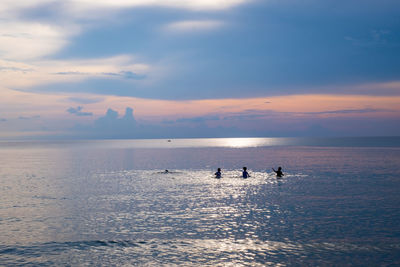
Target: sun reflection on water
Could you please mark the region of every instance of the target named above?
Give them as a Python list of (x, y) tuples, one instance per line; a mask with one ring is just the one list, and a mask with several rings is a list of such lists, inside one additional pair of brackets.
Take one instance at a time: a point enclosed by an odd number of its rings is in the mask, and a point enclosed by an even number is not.
[[(372, 265), (380, 263), (383, 257), (398, 259), (399, 251), (397, 236), (391, 235), (398, 228), (392, 216), (399, 215), (375, 216), (376, 203), (388, 214), (395, 211), (398, 195), (393, 189), (398, 183), (398, 173), (388, 178), (386, 174), (393, 170), (387, 162), (398, 166), (399, 151), (395, 149), (388, 150), (343, 148), (328, 149), (316, 148), (258, 148), (267, 143), (279, 142), (274, 139), (240, 138), (160, 141), (155, 147), (170, 146), (176, 148), (199, 147), (195, 149), (144, 149), (128, 142), (113, 141), (111, 147), (89, 150), (78, 149), (58, 150), (17, 149), (12, 153), (3, 151), (0, 172), (1, 189), (0, 230), (1, 235), (0, 260), (4, 265), (13, 266), (23, 263), (30, 265), (100, 265), (107, 266), (122, 265), (157, 266), (165, 264), (173, 265), (216, 266), (243, 265), (260, 266), (296, 263), (300, 265), (330, 265), (334, 262), (346, 264), (343, 259), (359, 257), (358, 265), (365, 265), (365, 254), (371, 255)], [(272, 163), (291, 162), (283, 179), (277, 180), (273, 171), (261, 169), (267, 164)], [(241, 163), (247, 158), (251, 160), (249, 180), (241, 178)], [(368, 182), (376, 186), (376, 177), (381, 177), (380, 185), (390, 181), (390, 188), (378, 187), (376, 192), (365, 186)], [(370, 162), (380, 170), (386, 170), (385, 177), (368, 175)], [(222, 166), (222, 179), (215, 179), (214, 173), (217, 166)], [(366, 212), (354, 214), (354, 206), (363, 208)], [(167, 167), (171, 171), (166, 174), (163, 169)], [(363, 177), (361, 183), (355, 178)], [(211, 143), (213, 148), (204, 148)], [(385, 202), (385, 196), (391, 197)], [(350, 164), (353, 158), (358, 159)]]
[(261, 138), (263, 139), (257, 138), (225, 138), (221, 140), (223, 144), (223, 146), (236, 148), (251, 147), (255, 147), (263, 145), (268, 145), (272, 144), (272, 140), (267, 140), (267, 138)]

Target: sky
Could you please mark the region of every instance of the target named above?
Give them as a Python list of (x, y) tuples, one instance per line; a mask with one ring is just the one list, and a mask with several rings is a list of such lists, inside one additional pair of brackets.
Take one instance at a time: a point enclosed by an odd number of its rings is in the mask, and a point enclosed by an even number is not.
[(234, 137), (325, 136), (400, 136), (400, 15), (400, 1), (394, 0), (190, 0), (1, 0), (0, 5), (0, 139), (59, 139)]

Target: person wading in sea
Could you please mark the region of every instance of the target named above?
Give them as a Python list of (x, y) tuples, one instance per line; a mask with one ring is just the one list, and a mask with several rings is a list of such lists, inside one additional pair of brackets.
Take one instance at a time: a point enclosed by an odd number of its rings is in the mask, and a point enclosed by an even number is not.
[(283, 171), (282, 173), (282, 168), (280, 167), (278, 167), (278, 170), (275, 170), (273, 167), (272, 170), (277, 174), (275, 175), (279, 178), (283, 178), (281, 177), (284, 176)]
[(216, 173), (215, 174), (215, 178), (221, 178), (221, 174), (222, 176), (221, 172), (221, 168), (218, 168)]
[(247, 167), (243, 167), (242, 177), (245, 178), (251, 177), (247, 171)]

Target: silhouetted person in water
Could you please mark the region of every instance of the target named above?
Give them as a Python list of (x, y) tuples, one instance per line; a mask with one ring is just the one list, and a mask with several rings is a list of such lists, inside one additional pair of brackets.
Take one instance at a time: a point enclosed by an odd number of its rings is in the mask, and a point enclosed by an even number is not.
[(242, 177), (245, 178), (246, 178), (250, 177), (249, 173), (247, 171), (247, 167), (243, 167)]
[(216, 173), (215, 174), (215, 178), (221, 178), (221, 168), (218, 168)]
[(282, 169), (281, 167), (278, 167), (278, 170), (275, 170), (273, 167), (272, 169), (276, 174), (277, 177), (280, 178), (285, 175), (283, 174)]
[(163, 172), (165, 173), (169, 173), (169, 171), (167, 169)]

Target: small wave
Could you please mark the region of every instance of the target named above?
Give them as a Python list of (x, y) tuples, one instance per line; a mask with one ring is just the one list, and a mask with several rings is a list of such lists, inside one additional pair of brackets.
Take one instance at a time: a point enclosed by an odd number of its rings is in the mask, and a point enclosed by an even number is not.
[(281, 241), (245, 239), (175, 239), (171, 240), (159, 239), (152, 239), (148, 240), (90, 240), (63, 242), (50, 242), (27, 246), (0, 246), (0, 260), (5, 266), (26, 265), (37, 266), (35, 265), (47, 266), (62, 265), (75, 263), (79, 265), (118, 265), (122, 263), (140, 265), (158, 265), (168, 263), (172, 265), (184, 265), (190, 263), (196, 266), (235, 265), (249, 265), (256, 266), (277, 265), (300, 261), (301, 265), (329, 265), (333, 263), (349, 264), (349, 262), (343, 262), (343, 258), (351, 255), (354, 263), (361, 263), (365, 255), (372, 257), (378, 257), (385, 254), (393, 255), (399, 253), (399, 246), (394, 244), (364, 244), (340, 242), (331, 243), (327, 242), (296, 242), (288, 240)]
[(0, 246), (0, 254), (9, 253), (18, 253), (19, 251), (40, 248), (46, 248), (46, 247), (54, 249), (73, 248), (81, 248), (83, 249), (87, 247), (97, 247), (106, 246), (104, 247), (113, 246), (119, 246), (123, 247), (132, 246), (139, 246), (148, 242), (144, 241), (120, 240), (87, 240), (85, 241), (78, 241), (56, 242), (50, 242), (35, 244), (28, 246), (17, 246), (13, 247), (5, 246)]
[(0, 255), (10, 254), (17, 255), (31, 255), (39, 254), (42, 252), (52, 252), (70, 249), (84, 250), (88, 248), (99, 247), (140, 247), (138, 246), (148, 243), (145, 241), (117, 240), (88, 240), (86, 241), (78, 241), (56, 242), (49, 242), (37, 244), (26, 246), (0, 246)]

